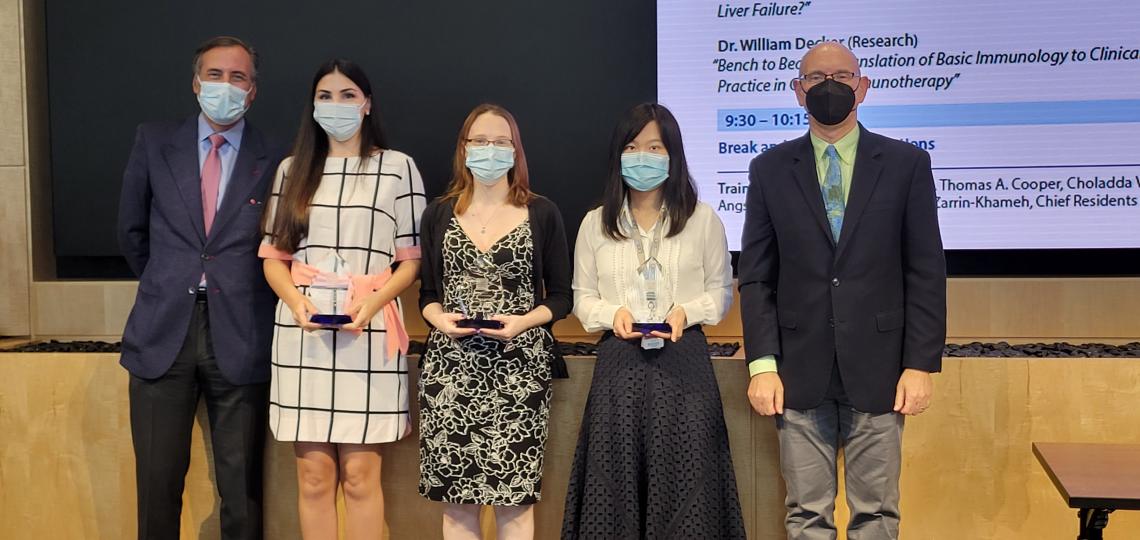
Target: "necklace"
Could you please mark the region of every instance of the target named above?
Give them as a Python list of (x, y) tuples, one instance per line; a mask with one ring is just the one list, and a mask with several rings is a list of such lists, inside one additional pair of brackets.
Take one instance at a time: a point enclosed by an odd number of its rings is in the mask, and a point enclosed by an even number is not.
[[(481, 235), (485, 235), (487, 231), (487, 226), (492, 219), (494, 218), (495, 214), (494, 212), (489, 212), (489, 217), (480, 223), (480, 231), (479, 231)], [(472, 216), (472, 217), (478, 219), (478, 214)], [(486, 208), (483, 210), (487, 210)]]

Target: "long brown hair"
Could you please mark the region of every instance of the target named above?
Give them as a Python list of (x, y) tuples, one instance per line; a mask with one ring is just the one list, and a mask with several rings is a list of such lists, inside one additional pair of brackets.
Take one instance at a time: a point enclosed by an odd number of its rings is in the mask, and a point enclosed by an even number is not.
[(361, 167), (365, 167), (369, 157), (388, 146), (382, 127), (377, 104), (373, 96), (372, 87), (365, 73), (357, 64), (345, 59), (334, 59), (321, 65), (313, 78), (309, 99), (306, 104), (295, 143), (291, 154), (292, 160), (285, 174), (282, 191), (275, 210), (272, 234), (274, 247), (288, 253), (295, 252), (308, 231), (309, 207), (322, 179), (329, 150), (328, 136), (313, 117), (316, 88), (322, 78), (330, 73), (337, 72), (344, 75), (360, 88), (366, 99), (372, 99), (372, 105), (369, 115), (362, 121), (359, 154)]
[(454, 213), (458, 215), (466, 211), (471, 201), (474, 185), (474, 179), (466, 165), (466, 146), (471, 128), (476, 118), (485, 113), (491, 113), (504, 119), (508, 123), (514, 148), (514, 167), (506, 174), (509, 187), (508, 202), (514, 206), (523, 207), (530, 203), (534, 196), (530, 190), (527, 163), (517, 123), (513, 115), (503, 107), (494, 104), (484, 103), (474, 108), (466, 118), (458, 135), (453, 162), (452, 180), (441, 200), (454, 200)]

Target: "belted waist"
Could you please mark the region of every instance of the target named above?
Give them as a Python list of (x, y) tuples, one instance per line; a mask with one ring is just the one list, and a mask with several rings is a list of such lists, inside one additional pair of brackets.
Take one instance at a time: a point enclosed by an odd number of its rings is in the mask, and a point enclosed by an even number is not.
[[(387, 352), (389, 356), (394, 356), (398, 351), (407, 354), (410, 341), (395, 299), (382, 306), (381, 312), (385, 322)], [(346, 296), (347, 311), (352, 311), (363, 297), (381, 288), (393, 276), (392, 271), (389, 267), (383, 273), (375, 274), (349, 275), (349, 283)], [(298, 286), (310, 286), (321, 271), (315, 267), (296, 260), (292, 260), (290, 266), (290, 272), (294, 284)]]

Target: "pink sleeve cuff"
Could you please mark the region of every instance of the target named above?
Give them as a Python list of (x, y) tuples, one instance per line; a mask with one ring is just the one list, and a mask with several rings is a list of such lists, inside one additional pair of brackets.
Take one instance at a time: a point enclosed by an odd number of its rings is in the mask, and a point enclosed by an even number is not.
[(421, 246), (413, 246), (396, 249), (394, 260), (398, 262), (406, 260), (419, 259), (421, 258)]
[(262, 243), (259, 248), (258, 253), (258, 257), (266, 259), (275, 259), (279, 260), (290, 261), (293, 259), (292, 254), (283, 251), (267, 243)]

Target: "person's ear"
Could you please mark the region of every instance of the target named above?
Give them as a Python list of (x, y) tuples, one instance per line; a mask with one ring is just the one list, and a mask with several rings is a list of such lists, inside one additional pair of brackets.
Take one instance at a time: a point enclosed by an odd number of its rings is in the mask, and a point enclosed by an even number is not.
[(806, 105), (806, 92), (802, 86), (802, 82), (798, 79), (793, 79), (792, 84), (793, 90), (796, 96), (798, 104), (802, 107)]
[(855, 92), (856, 96), (855, 102), (856, 106), (862, 103), (866, 96), (868, 90), (870, 86), (870, 79), (865, 76), (861, 76), (859, 86)]

